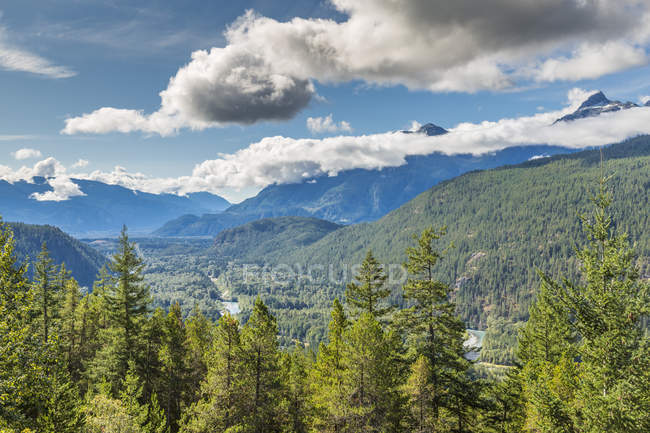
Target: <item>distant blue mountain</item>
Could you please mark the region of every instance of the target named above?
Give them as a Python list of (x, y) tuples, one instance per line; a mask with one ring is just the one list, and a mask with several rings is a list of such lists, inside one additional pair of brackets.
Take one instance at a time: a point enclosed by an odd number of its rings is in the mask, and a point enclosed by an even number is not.
[[(452, 156), (436, 153), (424, 156), (411, 156), (406, 158), (407, 163), (401, 166), (374, 170), (356, 169), (342, 172), (335, 176), (321, 176), (295, 184), (271, 185), (265, 188), (255, 196), (235, 205), (220, 213), (199, 216), (187, 215), (169, 222), (153, 233), (160, 236), (208, 236), (215, 235), (223, 230), (262, 218), (289, 216), (315, 217), (340, 224), (348, 224), (375, 220), (390, 212), (441, 181), (447, 180), (469, 171), (486, 169), (524, 162), (532, 158), (572, 152), (572, 149), (543, 145), (508, 148), (494, 153), (477, 156), (466, 154)], [(446, 130), (428, 123), (415, 132), (410, 131), (405, 133), (425, 133), (429, 135), (445, 134)]]
[(30, 197), (34, 193), (42, 193), (52, 189), (44, 178), (35, 177), (32, 183), (25, 181), (11, 183), (0, 180), (0, 215), (4, 220), (25, 222), (31, 224), (47, 224), (56, 226), (76, 236), (106, 236), (118, 233), (123, 224), (127, 225), (130, 233), (149, 233), (171, 219), (187, 214), (215, 213), (225, 209), (231, 204), (219, 196), (204, 192), (179, 196), (172, 194), (150, 194), (96, 181), (72, 179), (86, 195), (73, 197), (64, 201), (38, 201)]
[[(574, 112), (557, 119), (555, 123), (560, 122), (573, 121), (579, 119), (590, 117), (594, 117), (607, 112), (614, 112), (640, 106), (628, 101), (629, 102), (614, 101), (607, 98), (602, 91), (600, 91), (593, 94)], [(645, 105), (650, 107), (650, 101)]]

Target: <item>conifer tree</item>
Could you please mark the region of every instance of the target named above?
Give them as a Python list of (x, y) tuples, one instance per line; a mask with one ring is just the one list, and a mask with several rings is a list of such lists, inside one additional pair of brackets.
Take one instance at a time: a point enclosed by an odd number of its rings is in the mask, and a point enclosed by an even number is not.
[(349, 324), (342, 305), (336, 298), (332, 305), (331, 318), (328, 327), (328, 344), (320, 343), (317, 360), (310, 374), (311, 390), (311, 405), (314, 409), (312, 422), (314, 430), (328, 432), (342, 432), (348, 418), (348, 414), (343, 383), (343, 367), (342, 363), (343, 351), (343, 336)]
[(281, 399), (282, 387), (279, 374), (279, 359), (277, 335), (278, 330), (276, 320), (259, 297), (255, 301), (252, 313), (241, 334), (241, 350), (244, 362), (242, 378), (242, 395), (248, 416), (246, 423), (254, 433), (272, 433), (280, 430), (282, 424), (280, 416), (279, 405)]
[(15, 242), (11, 230), (0, 221), (0, 429), (5, 428), (20, 431), (33, 425), (34, 408), (40, 401), (40, 390), (45, 386), (40, 345), (42, 341), (40, 334), (33, 333), (32, 320), (35, 314), (34, 293), (25, 275), (26, 267), (18, 264), (14, 255)]
[(114, 281), (111, 288), (106, 295), (106, 302), (113, 324), (123, 332), (125, 357), (130, 357), (135, 354), (137, 338), (139, 333), (140, 320), (148, 313), (151, 300), (148, 286), (143, 283), (142, 271), (144, 266), (142, 259), (137, 256), (135, 244), (129, 242), (126, 227), (123, 227), (119, 240), (119, 250), (113, 257), (109, 266), (114, 275)]
[(181, 309), (179, 303), (173, 303), (165, 320), (163, 340), (160, 348), (161, 372), (162, 385), (160, 394), (167, 421), (167, 425), (172, 433), (178, 432), (178, 422), (180, 418), (182, 404), (188, 393), (187, 389), (189, 372), (186, 364), (187, 358), (186, 338)]
[(530, 311), (530, 318), (522, 330), (519, 341), (518, 356), (524, 364), (521, 374), (526, 405), (526, 424), (528, 428), (548, 433), (559, 431), (570, 432), (575, 430), (572, 414), (572, 402), (575, 396), (575, 389), (570, 383), (575, 380), (575, 368), (573, 362), (577, 355), (574, 344), (577, 337), (573, 331), (567, 311), (561, 305), (560, 295), (546, 277), (542, 276), (542, 282), (538, 296)]
[(399, 366), (392, 355), (400, 350), (397, 346), (400, 342), (394, 333), (386, 333), (379, 322), (368, 312), (364, 312), (349, 328), (344, 335), (344, 343), (342, 355), (342, 384), (348, 415), (345, 425), (341, 431), (346, 432), (379, 431), (384, 432), (399, 431), (401, 420), (400, 394), (401, 376)]
[(208, 371), (205, 382), (201, 386), (201, 399), (189, 408), (181, 425), (180, 431), (196, 433), (214, 431), (226, 431), (231, 428), (243, 425), (246, 412), (245, 397), (241, 388), (243, 364), (243, 359), (241, 349), (241, 333), (238, 321), (227, 312), (219, 320), (218, 325), (215, 330), (214, 341), (207, 357), (206, 355)]
[(188, 384), (191, 394), (189, 397), (191, 403), (195, 403), (198, 399), (200, 386), (207, 374), (208, 368), (207, 369), (208, 356), (213, 341), (215, 329), (214, 323), (207, 319), (203, 313), (199, 310), (196, 304), (192, 312), (186, 321), (187, 357), (187, 363), (189, 370)]
[(429, 408), (432, 406), (431, 398), (433, 394), (431, 384), (429, 378), (431, 370), (428, 359), (424, 355), (420, 355), (411, 366), (411, 370), (405, 387), (405, 391), (409, 399), (410, 416), (411, 424), (415, 433), (421, 433), (433, 431), (434, 427)]
[(425, 356), (428, 362), (429, 373), (428, 378), (431, 394), (428, 400), (427, 416), (422, 418), (430, 419), (436, 430), (441, 422), (441, 409), (458, 403), (458, 397), (452, 403), (453, 392), (461, 393), (465, 392), (457, 386), (451, 387), (461, 381), (467, 383), (463, 378), (469, 366), (469, 362), (464, 357), (464, 343), (465, 326), (455, 314), (455, 306), (450, 300), (450, 287), (435, 278), (435, 266), (444, 254), (434, 249), (433, 242), (441, 238), (447, 231), (443, 228), (436, 231), (432, 227), (424, 230), (420, 237), (414, 237), (417, 243), (416, 247), (409, 247), (406, 252), (408, 260), (405, 265), (409, 273), (409, 277), (403, 288), (404, 298), (412, 306), (400, 312), (400, 323), (407, 331), (408, 339), (417, 354)]
[(141, 369), (142, 363), (142, 346), (141, 338), (151, 300), (148, 286), (143, 283), (142, 271), (144, 266), (142, 261), (137, 254), (135, 244), (129, 242), (126, 227), (123, 227), (119, 240), (118, 252), (114, 254), (109, 267), (113, 275), (109, 284), (104, 285), (104, 303), (108, 311), (109, 326), (102, 334), (102, 338), (109, 342), (97, 354), (93, 365), (95, 380), (105, 376), (113, 385), (114, 392), (120, 388), (120, 378), (124, 377), (129, 360), (134, 360)]
[(61, 292), (62, 286), (59, 286), (58, 282), (56, 267), (53, 260), (50, 256), (45, 242), (44, 241), (34, 268), (34, 286), (35, 300), (38, 306), (38, 320), (40, 324), (41, 332), (41, 337), (44, 343), (48, 343), (53, 322), (58, 319), (58, 309), (61, 299)]
[(284, 403), (287, 416), (285, 429), (294, 433), (306, 433), (308, 430), (308, 423), (311, 416), (311, 410), (308, 398), (308, 371), (310, 367), (310, 360), (301, 344), (297, 344), (291, 352), (283, 352), (281, 358), (281, 371), (285, 388)]
[(50, 388), (51, 391), (44, 408), (37, 420), (38, 431), (44, 433), (78, 433), (84, 424), (84, 418), (79, 397), (77, 388), (70, 380), (66, 372), (61, 372), (50, 375), (52, 382)]
[(363, 312), (367, 312), (377, 318), (381, 318), (390, 312), (393, 308), (384, 305), (384, 301), (390, 294), (390, 289), (385, 286), (387, 276), (384, 271), (382, 266), (375, 258), (369, 249), (364, 260), (361, 265), (359, 272), (355, 277), (358, 283), (352, 282), (347, 285), (346, 294), (346, 301), (352, 308), (353, 313), (357, 316)]
[(82, 297), (78, 284), (72, 277), (63, 282), (63, 302), (61, 311), (60, 344), (61, 352), (71, 378), (75, 383), (79, 381), (83, 367), (82, 363), (81, 332), (78, 317), (79, 307)]
[(575, 283), (565, 279), (561, 282), (556, 282), (545, 276), (543, 281), (557, 292), (571, 320), (571, 324), (580, 337), (577, 347), (579, 360), (577, 386), (574, 409), (579, 415), (574, 418), (577, 430), (592, 433), (603, 431), (612, 432), (650, 432), (650, 340), (643, 328), (643, 320), (650, 312), (650, 284), (640, 279), (638, 269), (635, 265), (635, 257), (625, 233), (618, 233), (610, 215), (611, 196), (606, 187), (607, 179), (601, 176), (599, 191), (593, 199), (595, 209), (591, 217), (583, 217), (583, 225), (588, 237), (588, 244), (577, 252), (583, 275), (582, 281)]

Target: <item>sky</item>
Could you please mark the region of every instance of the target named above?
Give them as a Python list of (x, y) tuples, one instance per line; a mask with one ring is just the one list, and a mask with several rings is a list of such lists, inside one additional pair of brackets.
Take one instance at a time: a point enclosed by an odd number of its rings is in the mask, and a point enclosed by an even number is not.
[[(421, 0), (183, 1), (139, 1), (50, 0), (4, 0), (0, 5), (0, 179), (13, 181), (39, 175), (50, 176), (54, 192), (38, 199), (59, 201), (82, 193), (70, 178), (95, 179), (153, 192), (211, 191), (237, 202), (270, 184), (294, 182), (351, 168), (378, 168), (403, 164), (405, 156), (439, 151), (447, 153), (484, 153), (515, 145), (548, 143), (578, 148), (609, 143), (650, 131), (650, 109), (637, 109), (554, 127), (553, 120), (577, 107), (593, 91), (602, 90), (612, 99), (645, 102), (650, 92), (650, 0)], [(412, 127), (430, 121), (453, 132), (436, 139), (394, 132)]]

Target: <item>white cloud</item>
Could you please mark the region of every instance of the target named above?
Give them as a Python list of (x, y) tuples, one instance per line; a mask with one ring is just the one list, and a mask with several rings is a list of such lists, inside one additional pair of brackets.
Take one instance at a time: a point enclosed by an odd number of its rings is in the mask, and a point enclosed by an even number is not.
[(0, 26), (0, 69), (27, 72), (51, 78), (68, 78), (76, 75), (76, 72), (64, 66), (53, 65), (49, 60), (23, 49), (16, 47), (8, 41), (8, 36), (6, 30)]
[(80, 159), (74, 163), (74, 164), (70, 167), (74, 169), (77, 168), (81, 168), (85, 167), (89, 165), (89, 161), (84, 159)]
[(235, 123), (248, 124), (260, 121), (289, 119), (304, 108), (316, 94), (312, 82), (336, 83), (360, 80), (370, 84), (385, 86), (399, 85), (436, 92), (498, 90), (510, 89), (523, 83), (592, 78), (649, 62), (645, 50), (650, 38), (650, 3), (646, 0), (486, 0), (479, 2), (472, 0), (412, 0), (405, 2), (390, 0), (330, 0), (335, 8), (348, 18), (341, 21), (297, 18), (283, 22), (248, 12), (233, 23), (225, 32), (226, 47), (194, 52), (189, 63), (179, 69), (162, 92), (160, 109), (148, 115), (137, 110), (106, 108), (66, 120), (65, 134), (143, 131), (167, 136), (182, 128), (201, 129)]
[(12, 183), (21, 180), (32, 182), (34, 177), (44, 177), (53, 190), (41, 193), (33, 193), (30, 198), (40, 201), (63, 201), (75, 196), (81, 196), (85, 195), (66, 173), (66, 168), (58, 161), (54, 157), (49, 157), (38, 162), (32, 167), (23, 166), (17, 170), (13, 170), (9, 167), (0, 165), (0, 180), (4, 180)]
[(568, 57), (563, 56), (549, 59), (529, 72), (538, 81), (549, 82), (561, 80), (570, 80), (591, 79), (622, 70), (648, 63), (648, 57), (644, 48), (624, 41), (610, 41), (603, 44), (583, 44)]
[[(122, 167), (116, 167), (112, 172), (68, 173), (62, 165), (52, 158), (40, 162), (32, 168), (22, 168), (14, 172), (7, 167), (0, 166), (0, 178), (28, 178), (35, 175), (95, 180), (152, 193), (164, 192), (181, 194), (203, 191), (219, 194), (231, 200), (241, 196), (236, 191), (254, 192), (268, 185), (300, 182), (324, 175), (332, 176), (344, 170), (357, 169), (377, 169), (403, 165), (408, 155), (425, 155), (437, 152), (448, 155), (463, 154), (478, 155), (498, 151), (509, 147), (544, 144), (554, 145), (577, 149), (614, 143), (639, 134), (650, 134), (650, 108), (640, 107), (602, 114), (597, 117), (554, 123), (559, 118), (575, 110), (592, 92), (574, 88), (568, 95), (568, 103), (566, 109), (527, 116), (475, 123), (460, 123), (441, 136), (395, 132), (368, 135), (315, 138), (266, 137), (234, 153), (220, 154), (218, 159), (204, 161), (196, 165), (190, 174), (176, 178), (154, 178), (141, 173), (132, 173)], [(63, 184), (59, 188), (63, 195), (76, 191), (66, 189)], [(417, 129), (420, 123), (414, 122), (412, 128)]]
[(71, 179), (64, 176), (60, 176), (48, 180), (49, 185), (53, 188), (51, 191), (46, 191), (42, 193), (33, 193), (30, 197), (38, 201), (64, 201), (76, 196), (85, 196), (86, 194), (81, 191), (78, 185), (74, 183)]
[(12, 156), (17, 160), (22, 160), (42, 157), (42, 153), (38, 150), (30, 148), (23, 148), (11, 153)]
[(333, 121), (333, 115), (329, 114), (328, 116), (324, 117), (309, 117), (306, 121), (306, 125), (309, 130), (312, 134), (318, 134), (326, 132), (332, 133), (342, 131), (347, 132), (351, 132), (352, 130), (350, 123), (346, 121), (341, 121), (337, 123)]

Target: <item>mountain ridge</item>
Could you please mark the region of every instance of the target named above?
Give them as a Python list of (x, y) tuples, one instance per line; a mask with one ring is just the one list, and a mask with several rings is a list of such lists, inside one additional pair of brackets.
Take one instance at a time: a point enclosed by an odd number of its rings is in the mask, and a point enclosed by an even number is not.
[(71, 179), (86, 195), (72, 197), (63, 201), (39, 201), (32, 198), (32, 194), (53, 191), (46, 178), (36, 177), (30, 182), (23, 180), (11, 183), (0, 179), (0, 194), (3, 198), (0, 208), (0, 214), (7, 220), (19, 221), (32, 224), (48, 224), (59, 227), (66, 232), (81, 236), (98, 236), (113, 235), (119, 232), (123, 224), (127, 225), (132, 233), (148, 233), (170, 219), (189, 213), (202, 213), (220, 211), (230, 205), (225, 199), (213, 194), (202, 192), (180, 196), (172, 194), (153, 194), (91, 180)]

